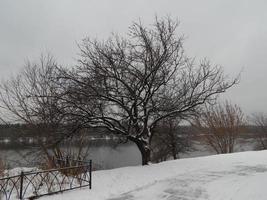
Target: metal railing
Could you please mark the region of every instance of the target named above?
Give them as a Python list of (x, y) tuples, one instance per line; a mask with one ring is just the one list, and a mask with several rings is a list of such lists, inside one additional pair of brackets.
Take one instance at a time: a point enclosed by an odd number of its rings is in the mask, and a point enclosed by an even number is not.
[(31, 172), (23, 172), (19, 175), (0, 178), (0, 200), (21, 199), (34, 199), (45, 195), (49, 195), (57, 193), (84, 187), (89, 187), (90, 190), (92, 186), (92, 162), (91, 160), (87, 162), (81, 161), (75, 163), (80, 163), (75, 166), (57, 168), (57, 169), (46, 170)]

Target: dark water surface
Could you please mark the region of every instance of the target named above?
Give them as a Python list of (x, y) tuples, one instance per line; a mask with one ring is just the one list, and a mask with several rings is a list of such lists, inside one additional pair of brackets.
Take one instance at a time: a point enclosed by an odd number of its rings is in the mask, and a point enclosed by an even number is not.
[[(133, 166), (141, 164), (141, 155), (135, 144), (131, 143), (131, 142), (119, 144), (115, 140), (105, 139), (88, 142), (90, 143), (85, 147), (82, 148), (86, 149), (89, 147), (87, 155), (86, 160), (92, 159), (94, 169), (109, 169), (127, 166)], [(8, 145), (8, 147), (0, 143), (0, 157), (8, 166), (8, 168), (21, 167), (37, 167), (40, 163), (40, 156), (36, 156), (36, 154), (32, 154), (32, 152), (37, 152), (38, 148), (33, 148), (29, 149), (25, 143), (25, 145), (21, 144)], [(191, 150), (185, 153), (178, 154), (180, 158), (184, 158), (204, 156), (215, 154), (214, 150), (198, 141), (194, 141)], [(239, 138), (235, 146), (235, 152), (255, 150), (256, 140), (252, 138), (244, 139)], [(77, 145), (70, 145), (69, 147), (63, 146), (63, 152), (71, 149), (72, 152), (79, 149)]]
[[(127, 166), (132, 166), (141, 164), (141, 157), (140, 153), (135, 144), (131, 143), (120, 144), (116, 145), (114, 142), (104, 141), (97, 141), (99, 142), (90, 144), (87, 159), (92, 159), (93, 163), (99, 169), (108, 169)], [(36, 150), (32, 148), (30, 149), (26, 146), (20, 145), (19, 147), (17, 146), (6, 148), (0, 148), (0, 158), (3, 159), (8, 166), (8, 168), (21, 167), (33, 167), (37, 165), (40, 161), (39, 157), (31, 152), (38, 151), (37, 147)], [(78, 148), (79, 147), (73, 147), (73, 149)]]

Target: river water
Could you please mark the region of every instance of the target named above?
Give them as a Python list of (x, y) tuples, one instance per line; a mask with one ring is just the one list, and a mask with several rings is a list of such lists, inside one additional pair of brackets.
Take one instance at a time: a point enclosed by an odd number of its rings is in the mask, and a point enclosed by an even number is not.
[[(87, 156), (87, 160), (92, 159), (93, 163), (97, 169), (108, 169), (127, 166), (132, 166), (141, 164), (141, 157), (140, 153), (135, 144), (131, 143), (119, 144), (117, 145), (113, 142), (103, 141), (96, 144), (94, 143), (90, 144)], [(35, 149), (21, 146), (20, 147), (8, 148), (7, 149), (3, 148), (0, 149), (0, 158), (4, 161), (8, 168), (21, 167), (33, 167), (37, 165), (40, 161), (40, 157), (35, 154)], [(36, 148), (36, 152), (38, 151)]]
[[(89, 150), (87, 154), (87, 160), (92, 159), (94, 169), (109, 169), (127, 166), (133, 166), (141, 164), (141, 155), (135, 144), (131, 143), (131, 142), (120, 144), (112, 140), (98, 140), (100, 141), (90, 143), (86, 148), (89, 146)], [(40, 162), (40, 156), (36, 156), (36, 154), (31, 153), (36, 151), (32, 147), (30, 150), (27, 146), (19, 145), (14, 145), (8, 148), (3, 148), (0, 143), (0, 158), (7, 164), (8, 168), (21, 167), (36, 167)], [(180, 158), (187, 158), (192, 157), (205, 156), (215, 154), (215, 152), (207, 146), (195, 140), (191, 151), (179, 155)], [(255, 139), (239, 139), (235, 147), (235, 151), (250, 151), (255, 149)], [(78, 148), (77, 146), (74, 146), (73, 149)]]

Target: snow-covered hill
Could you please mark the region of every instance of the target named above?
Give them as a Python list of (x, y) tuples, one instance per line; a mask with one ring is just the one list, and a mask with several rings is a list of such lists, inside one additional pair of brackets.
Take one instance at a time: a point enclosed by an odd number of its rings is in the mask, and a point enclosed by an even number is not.
[(127, 167), (110, 170), (99, 171), (93, 172), (93, 186), (92, 191), (86, 188), (73, 191), (66, 192), (62, 194), (44, 197), (41, 199), (58, 200), (122, 200), (200, 200), (263, 200), (267, 199), (267, 151), (255, 151), (253, 152), (246, 152), (223, 155), (217, 155), (213, 156), (183, 159), (145, 166)]

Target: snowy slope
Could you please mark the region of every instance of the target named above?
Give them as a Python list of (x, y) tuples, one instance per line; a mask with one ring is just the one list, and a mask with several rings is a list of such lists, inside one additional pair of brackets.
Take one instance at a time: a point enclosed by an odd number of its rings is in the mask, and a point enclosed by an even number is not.
[(267, 199), (267, 151), (255, 151), (253, 152), (246, 152), (223, 155), (219, 155), (204, 157), (184, 159), (173, 161), (169, 161), (158, 164), (154, 164), (149, 166), (141, 166), (120, 168), (111, 170), (106, 170), (93, 172), (93, 187), (91, 191), (86, 188), (51, 196), (44, 197), (41, 199), (58, 200), (105, 200), (103, 199), (112, 200), (180, 200), (194, 200), (198, 199), (220, 200), (263, 200)]

